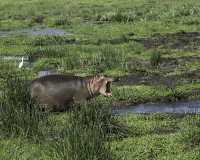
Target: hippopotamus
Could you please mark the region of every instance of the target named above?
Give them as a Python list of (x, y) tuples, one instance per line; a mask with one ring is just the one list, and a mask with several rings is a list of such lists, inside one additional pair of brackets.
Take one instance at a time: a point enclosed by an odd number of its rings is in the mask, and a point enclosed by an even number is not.
[(28, 83), (28, 87), (30, 92), (31, 99), (32, 98), (36, 99), (36, 101), (42, 104), (41, 108), (50, 110), (55, 111), (59, 111), (68, 110), (72, 104), (76, 103), (81, 104), (86, 104), (88, 100), (96, 96), (101, 94), (107, 97), (113, 96), (112, 95), (110, 91), (110, 83), (115, 81), (119, 81), (118, 77), (113, 76), (101, 75), (88, 76), (84, 77), (68, 75), (45, 75), (47, 76), (40, 77), (33, 80)]

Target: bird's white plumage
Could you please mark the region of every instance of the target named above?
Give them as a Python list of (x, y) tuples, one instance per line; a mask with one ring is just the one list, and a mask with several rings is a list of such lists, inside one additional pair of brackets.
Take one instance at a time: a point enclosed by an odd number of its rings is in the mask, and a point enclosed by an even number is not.
[(20, 62), (19, 67), (20, 69), (23, 65), (23, 58), (25, 57), (22, 57), (22, 61)]

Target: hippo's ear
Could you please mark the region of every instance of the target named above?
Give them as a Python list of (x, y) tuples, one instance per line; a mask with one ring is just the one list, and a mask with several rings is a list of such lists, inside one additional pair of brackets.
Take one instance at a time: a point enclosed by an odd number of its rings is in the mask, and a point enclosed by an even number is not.
[(95, 75), (93, 79), (95, 81), (93, 82), (98, 82), (106, 77), (103, 76), (105, 75)]
[(94, 83), (98, 82), (100, 80), (99, 75), (94, 75), (93, 78), (92, 82), (93, 80), (93, 84)]

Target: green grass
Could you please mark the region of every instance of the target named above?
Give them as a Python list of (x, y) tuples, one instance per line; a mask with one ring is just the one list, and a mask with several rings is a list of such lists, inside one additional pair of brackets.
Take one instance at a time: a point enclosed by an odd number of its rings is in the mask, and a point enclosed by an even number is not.
[[(0, 106), (1, 114), (0, 112), (1, 132), (0, 137), (5, 138), (1, 140), (2, 145), (0, 148), (2, 151), (8, 147), (5, 152), (1, 153), (0, 157), (3, 159), (9, 158), (10, 159), (23, 159), (35, 157), (34, 154), (39, 155), (40, 154), (45, 158), (50, 157), (53, 159), (115, 159), (110, 149), (110, 140), (114, 139), (115, 126), (119, 126), (118, 123), (111, 114), (111, 110), (102, 107), (97, 103), (92, 103), (86, 106), (74, 106), (74, 109), (67, 113), (63, 113), (63, 118), (48, 111), (41, 111), (40, 106), (32, 99), (27, 91), (26, 83), (19, 76), (14, 78), (8, 78), (6, 85), (7, 90), (2, 94)], [(32, 152), (25, 153), (28, 144), (28, 148), (33, 148)], [(16, 146), (10, 148), (12, 145)], [(41, 149), (41, 151), (37, 150)]]
[(49, 112), (45, 113), (38, 110), (38, 105), (31, 99), (26, 91), (27, 89), (25, 86), (26, 79), (16, 78), (8, 78), (6, 85), (7, 89), (1, 98), (0, 112), (1, 130), (0, 139), (1, 159), (165, 159), (169, 159), (173, 158), (178, 159), (187, 159), (189, 158), (198, 159), (199, 155), (199, 133), (200, 135), (199, 121), (200, 117), (198, 113), (186, 113), (174, 115), (166, 114), (160, 114), (154, 113), (145, 115), (139, 114), (129, 114), (121, 116), (113, 116), (110, 109), (101, 106), (101, 101), (95, 100), (91, 101), (87, 106), (77, 106), (67, 113), (54, 114)]
[(198, 123), (199, 115), (193, 114), (195, 115), (186, 115), (182, 118), (174, 118), (170, 115), (158, 114), (152, 114), (148, 115), (126, 115), (118, 118), (126, 124), (130, 127), (130, 128), (140, 134), (138, 137), (126, 138), (112, 143), (112, 149), (119, 155), (127, 155), (122, 157), (125, 159), (183, 159), (198, 159), (199, 155), (199, 137), (198, 139), (199, 133), (199, 126), (197, 127)]

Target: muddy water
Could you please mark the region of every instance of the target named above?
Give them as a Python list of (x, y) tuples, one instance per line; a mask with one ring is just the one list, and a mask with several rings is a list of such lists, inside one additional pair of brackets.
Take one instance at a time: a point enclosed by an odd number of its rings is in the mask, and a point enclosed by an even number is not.
[(145, 104), (141, 104), (133, 106), (120, 107), (116, 108), (113, 109), (114, 114), (118, 115), (139, 113), (178, 113), (195, 112), (200, 112), (200, 100), (195, 100), (191, 101), (184, 101), (180, 102), (166, 103), (159, 103)]

